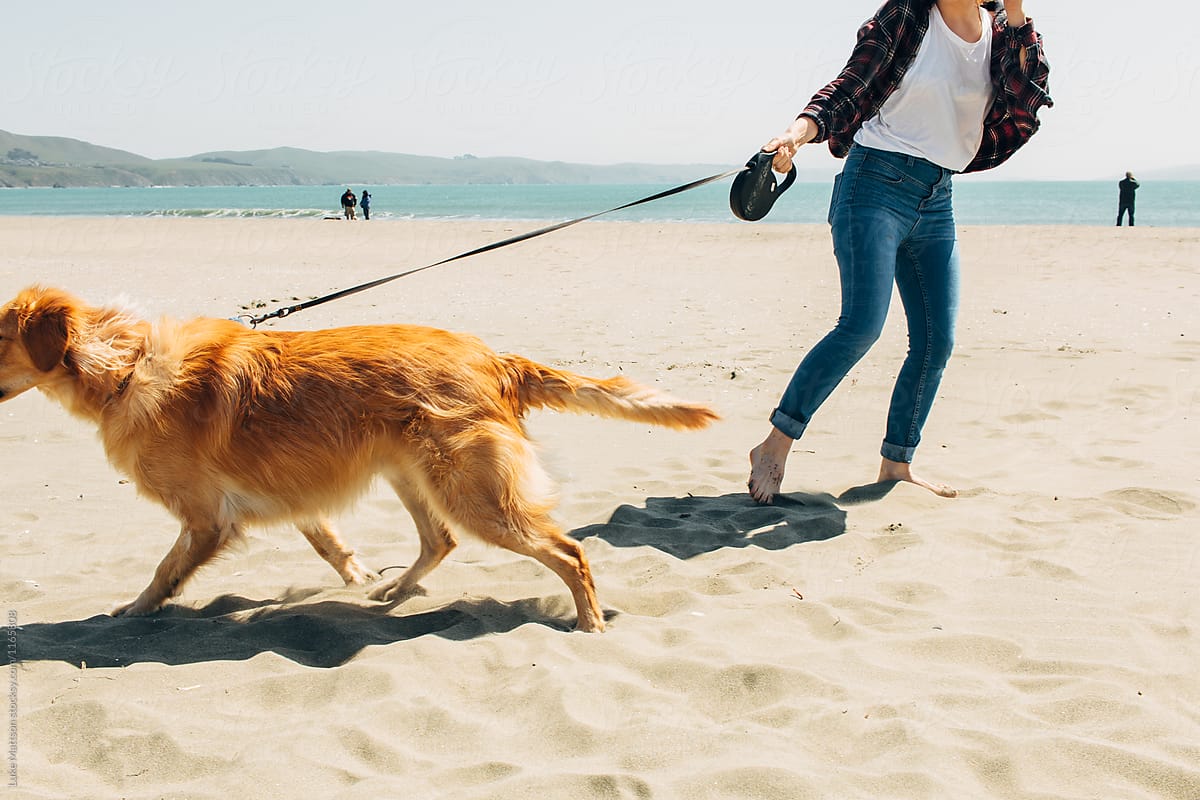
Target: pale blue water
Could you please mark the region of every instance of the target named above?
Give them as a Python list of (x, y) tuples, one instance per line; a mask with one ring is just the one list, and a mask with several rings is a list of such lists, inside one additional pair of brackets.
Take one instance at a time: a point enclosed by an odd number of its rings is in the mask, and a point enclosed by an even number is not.
[[(173, 187), (139, 188), (0, 189), (0, 215), (73, 216), (289, 217), (317, 218), (336, 213), (343, 186), (286, 186), (278, 187)], [(520, 185), (416, 186), (367, 186), (373, 196), (372, 217), (377, 220), (418, 219), (465, 219), (559, 221), (599, 212), (649, 195), (669, 187), (642, 185)], [(955, 210), (959, 224), (1032, 224), (1113, 225), (1117, 206), (1117, 182), (993, 182), (961, 177), (955, 182)], [(738, 222), (728, 210), (729, 178), (679, 195), (610, 215), (610, 219), (637, 221)], [(1143, 182), (1137, 197), (1137, 221), (1139, 226), (1200, 227), (1200, 182)], [(794, 184), (762, 223), (824, 223), (832, 182)]]

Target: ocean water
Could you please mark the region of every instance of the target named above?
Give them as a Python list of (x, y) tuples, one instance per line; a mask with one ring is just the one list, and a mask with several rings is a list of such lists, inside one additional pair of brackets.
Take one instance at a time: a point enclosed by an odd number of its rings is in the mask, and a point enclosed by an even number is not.
[[(345, 186), (302, 186), (244, 187), (56, 188), (0, 189), (0, 215), (320, 218), (339, 214), (338, 201)], [(670, 187), (648, 185), (399, 185), (366, 187), (373, 195), (372, 220), (461, 219), (560, 221), (601, 212)], [(965, 176), (955, 180), (955, 210), (959, 225), (1015, 224), (1114, 225), (1117, 205), (1117, 181), (1027, 182), (984, 181)], [(609, 219), (633, 221), (736, 222), (728, 207), (729, 178), (684, 193), (609, 215)], [(1137, 197), (1137, 221), (1139, 226), (1200, 227), (1200, 182), (1143, 182)], [(762, 223), (824, 223), (832, 186), (831, 182), (796, 183), (777, 203)]]

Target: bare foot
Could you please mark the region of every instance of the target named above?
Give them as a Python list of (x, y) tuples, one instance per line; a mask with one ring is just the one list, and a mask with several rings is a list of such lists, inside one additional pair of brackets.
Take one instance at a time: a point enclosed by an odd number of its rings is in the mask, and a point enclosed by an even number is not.
[(794, 440), (773, 427), (765, 440), (751, 451), (749, 455), (751, 468), (750, 476), (747, 484), (751, 497), (760, 504), (771, 504), (775, 495), (779, 492), (782, 483), (786, 461)]
[(941, 497), (952, 498), (957, 496), (957, 490), (950, 486), (945, 484), (931, 482), (913, 474), (911, 470), (911, 464), (893, 461), (886, 459), (882, 460), (878, 481), (881, 483), (897, 481), (908, 482), (926, 489)]

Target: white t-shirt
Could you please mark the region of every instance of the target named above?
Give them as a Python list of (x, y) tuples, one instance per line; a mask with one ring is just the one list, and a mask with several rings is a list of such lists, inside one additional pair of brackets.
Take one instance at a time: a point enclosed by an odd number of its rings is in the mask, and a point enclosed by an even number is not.
[(983, 8), (979, 9), (983, 32), (978, 42), (966, 42), (949, 28), (935, 5), (930, 10), (930, 23), (913, 62), (894, 91), (875, 115), (863, 124), (853, 141), (865, 146), (922, 157), (946, 169), (961, 171), (972, 161), (982, 141), (983, 123), (992, 101), (993, 89), (990, 78), (990, 60), (992, 36), (991, 16)]

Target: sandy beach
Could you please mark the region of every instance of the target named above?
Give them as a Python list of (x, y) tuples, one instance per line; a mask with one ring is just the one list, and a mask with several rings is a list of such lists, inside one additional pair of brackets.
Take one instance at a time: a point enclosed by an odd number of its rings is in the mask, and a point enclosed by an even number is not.
[[(916, 461), (921, 471), (960, 489), (949, 501), (912, 486), (873, 487), (888, 397), (907, 342), (897, 300), (883, 338), (828, 402), (792, 454), (779, 503), (757, 507), (746, 494), (747, 459), (797, 362), (837, 317), (837, 278), (827, 227), (593, 222), (432, 270), (271, 324), (292, 329), (403, 321), (474, 333), (499, 350), (599, 377), (618, 373), (716, 407), (725, 419), (706, 432), (680, 433), (598, 418), (538, 413), (528, 423), (562, 497), (555, 518), (585, 545), (609, 627), (603, 635), (572, 634), (573, 605), (560, 580), (533, 561), (468, 540), (424, 582), (426, 593), (388, 611), (342, 583), (294, 529), (253, 529), (246, 545), (202, 570), (173, 605), (151, 619), (110, 619), (105, 612), (139, 593), (177, 534), (176, 523), (109, 466), (94, 431), (34, 391), (1, 404), (0, 604), (6, 613), (9, 726), (4, 798), (157, 798), (1200, 798), (1200, 470), (1200, 229), (988, 226), (962, 228), (963, 296), (956, 347)], [(436, 260), (536, 227), (527, 223), (192, 219), (0, 218), (0, 302), (32, 282), (62, 286), (95, 303), (124, 298), (151, 319), (263, 311)], [(336, 520), (344, 536), (374, 569), (410, 564), (419, 547), (411, 519), (382, 486)]]

